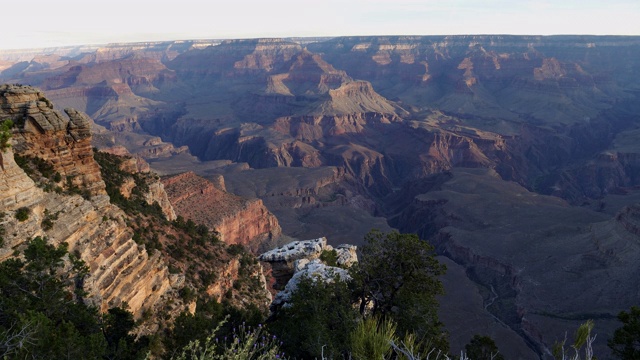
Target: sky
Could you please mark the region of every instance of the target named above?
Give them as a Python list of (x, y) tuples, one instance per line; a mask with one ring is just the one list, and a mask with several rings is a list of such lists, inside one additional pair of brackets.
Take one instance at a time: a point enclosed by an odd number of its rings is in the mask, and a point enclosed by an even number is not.
[(237, 0), (231, 1), (199, 0), (30, 0), (28, 2), (12, 1), (0, 5), (2, 30), (0, 34), (0, 49), (36, 48), (86, 44), (169, 40), (325, 36), (371, 35), (528, 34), (533, 35), (578, 34), (607, 35), (640, 35), (640, 0), (365, 0)]

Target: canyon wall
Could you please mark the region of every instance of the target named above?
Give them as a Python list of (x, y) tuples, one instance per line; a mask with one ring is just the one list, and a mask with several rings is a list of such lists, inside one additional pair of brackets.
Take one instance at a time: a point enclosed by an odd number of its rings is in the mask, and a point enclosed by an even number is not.
[(257, 250), (262, 242), (279, 237), (282, 233), (277, 219), (263, 204), (261, 199), (246, 199), (236, 196), (216, 187), (213, 183), (191, 172), (163, 178), (162, 181), (171, 202), (174, 206), (177, 214), (200, 224), (204, 224), (217, 232), (221, 240), (228, 244), (241, 244), (252, 250)]
[[(148, 59), (118, 57), (124, 49), (86, 57), (81, 66), (65, 66), (63, 58), (48, 59), (58, 70), (42, 70), (42, 63), (29, 65), (40, 71), (8, 69), (12, 79), (48, 84), (51, 92), (98, 116), (98, 121), (116, 133), (112, 142), (166, 165), (188, 158), (175, 153), (186, 150), (200, 159), (189, 163), (201, 173), (222, 175), (229, 192), (259, 198), (280, 220), (285, 234), (303, 238), (327, 237), (331, 241), (358, 243), (372, 226), (389, 229), (387, 222), (402, 231), (418, 233), (459, 264), (489, 305), (481, 311), (507, 325), (542, 358), (555, 340), (580, 320), (595, 314), (605, 333), (615, 327), (615, 313), (631, 305), (637, 289), (627, 280), (636, 278), (632, 257), (637, 255), (636, 203), (640, 174), (638, 65), (640, 42), (638, 37), (586, 36), (370, 36), (337, 38), (303, 44), (289, 39), (235, 40), (158, 59), (157, 52)], [(271, 238), (280, 231), (259, 202), (236, 199), (189, 173), (166, 187), (182, 207), (175, 212), (220, 231), (225, 241), (250, 244), (253, 237)], [(599, 353), (607, 353), (603, 335), (596, 342)], [(9, 201), (25, 203), (25, 199), (14, 196)], [(180, 147), (176, 151), (158, 140)], [(48, 105), (36, 103), (34, 111)], [(179, 171), (190, 170), (181, 162)]]
[[(0, 119), (10, 118), (16, 120), (10, 147), (2, 152), (2, 168), (0, 172), (0, 206), (3, 243), (0, 249), (0, 261), (8, 259), (23, 249), (31, 238), (41, 236), (50, 244), (68, 243), (68, 250), (86, 263), (89, 271), (81, 285), (86, 294), (82, 300), (103, 312), (112, 307), (125, 305), (139, 319), (145, 314), (159, 315), (145, 320), (142, 333), (151, 333), (184, 310), (195, 312), (196, 302), (184, 303), (179, 291), (186, 286), (192, 289), (205, 288), (204, 292), (219, 301), (225, 299), (236, 305), (251, 303), (264, 310), (270, 301), (262, 268), (252, 256), (244, 252), (231, 254), (223, 243), (199, 241), (196, 250), (191, 243), (189, 250), (180, 248), (185, 235), (180, 228), (166, 221), (177, 218), (164, 187), (142, 159), (130, 156), (124, 149), (112, 149), (121, 156), (111, 155), (111, 162), (104, 162), (107, 154), (99, 153), (103, 168), (94, 160), (88, 119), (72, 109), (67, 110), (69, 119), (56, 112), (37, 89), (21, 86), (2, 86), (0, 90), (2, 105)], [(229, 205), (225, 214), (217, 223), (230, 243), (259, 244), (260, 240), (281, 235), (277, 219), (265, 209), (260, 200), (245, 200), (208, 185), (200, 188), (205, 193), (220, 192)], [(159, 205), (160, 214), (144, 212), (138, 200)], [(110, 202), (111, 190), (117, 191), (123, 197), (117, 202), (125, 211)], [(148, 235), (157, 243), (147, 242), (148, 230), (161, 233), (159, 237)], [(126, 202), (139, 189), (144, 190), (141, 198)], [(170, 251), (159, 251), (153, 246), (164, 247), (181, 252), (179, 256)], [(52, 175), (54, 171), (70, 176), (66, 181), (60, 176)], [(19, 154), (20, 166), (14, 159), (14, 151)], [(119, 188), (110, 189), (114, 182), (122, 184)], [(198, 253), (183, 258), (188, 250)]]
[[(3, 223), (7, 233), (0, 257), (5, 259), (24, 246), (26, 241), (36, 236), (46, 237), (49, 243), (56, 244), (66, 242), (69, 246), (69, 251), (79, 254), (89, 267), (90, 275), (85, 279), (84, 288), (88, 293), (86, 300), (95, 305), (102, 311), (114, 306), (120, 306), (125, 301), (134, 313), (139, 315), (146, 310), (159, 310), (163, 305), (167, 296), (174, 291), (167, 268), (158, 255), (151, 256), (141, 247), (132, 240), (133, 232), (125, 225), (125, 217), (122, 211), (108, 202), (87, 200), (78, 195), (58, 194), (54, 192), (45, 192), (36, 185), (13, 160), (13, 151), (7, 150), (3, 154), (5, 168), (0, 174), (0, 183), (3, 189), (1, 199), (5, 216)], [(18, 220), (14, 214), (20, 209), (27, 209), (29, 219), (22, 221)], [(50, 227), (41, 225), (48, 219), (51, 223)]]
[(55, 171), (59, 172), (61, 176), (68, 178), (71, 184), (84, 187), (94, 196), (106, 195), (104, 184), (100, 177), (100, 171), (97, 165), (93, 160), (93, 154), (91, 144), (90, 120), (84, 115), (73, 109), (66, 109), (68, 118), (61, 115), (44, 96), (42, 92), (32, 88), (3, 85), (0, 89), (0, 108), (5, 118), (11, 118), (20, 131), (14, 132), (14, 147), (17, 153), (23, 156), (37, 157), (52, 164)]

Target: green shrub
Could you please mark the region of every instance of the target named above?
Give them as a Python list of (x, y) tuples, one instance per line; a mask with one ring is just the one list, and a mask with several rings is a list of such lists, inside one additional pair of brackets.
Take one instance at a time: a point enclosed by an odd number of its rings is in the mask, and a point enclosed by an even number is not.
[(20, 208), (16, 211), (15, 216), (16, 219), (21, 222), (26, 221), (29, 217), (30, 210), (28, 208), (24, 207), (23, 207), (21, 208)]
[(0, 123), (0, 151), (3, 151), (9, 147), (10, 147), (9, 140), (11, 138), (12, 134), (11, 128), (12, 128), (14, 124), (11, 120), (7, 119)]
[(227, 247), (227, 253), (233, 256), (243, 254), (247, 251), (246, 250), (243, 245), (237, 244), (232, 244)]
[(188, 286), (184, 286), (183, 288), (179, 290), (179, 294), (185, 303), (189, 303), (196, 299), (197, 297), (197, 292), (193, 289)]
[(326, 265), (336, 267), (338, 266), (337, 262), (338, 256), (336, 250), (323, 250), (320, 256), (320, 260), (324, 262)]
[(45, 209), (44, 213), (44, 217), (41, 223), (41, 226), (44, 231), (47, 231), (53, 228), (54, 222), (54, 221), (58, 219), (58, 217), (59, 213), (52, 214), (47, 210), (49, 209)]
[(469, 358), (475, 360), (504, 360), (504, 356), (500, 354), (496, 344), (493, 339), (488, 336), (482, 336), (476, 334), (472, 339), (465, 347), (466, 353)]
[(608, 340), (608, 345), (616, 357), (620, 359), (638, 359), (640, 356), (640, 307), (632, 306), (629, 311), (622, 311), (618, 314), (617, 318), (623, 325), (614, 331), (613, 337)]
[(283, 342), (283, 350), (293, 357), (301, 359), (327, 358), (340, 359), (349, 348), (349, 336), (357, 326), (358, 312), (352, 307), (352, 293), (349, 284), (343, 281), (337, 276), (330, 282), (316, 281), (312, 277), (304, 276), (299, 281), (297, 289), (292, 293), (287, 307), (283, 307), (275, 313), (270, 324), (269, 330), (280, 337)]
[(251, 328), (242, 324), (238, 328), (227, 341), (220, 341), (217, 337), (223, 324), (222, 323), (202, 342), (199, 340), (192, 341), (182, 349), (178, 356), (171, 358), (178, 360), (185, 360), (246, 359), (264, 360), (281, 359), (285, 358), (279, 347), (279, 342), (277, 338), (268, 334), (264, 331), (264, 327)]

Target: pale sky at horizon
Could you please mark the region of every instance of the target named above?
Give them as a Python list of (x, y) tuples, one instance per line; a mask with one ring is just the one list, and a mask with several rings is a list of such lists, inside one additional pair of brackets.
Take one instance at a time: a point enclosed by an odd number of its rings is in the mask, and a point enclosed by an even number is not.
[(0, 49), (40, 48), (70, 45), (189, 39), (211, 39), (281, 37), (371, 35), (441, 35), (474, 34), (554, 35), (562, 34), (611, 35), (640, 35), (640, 0), (614, 0), (606, 1), (584, 0), (327, 0), (320, 1), (295, 0), (237, 0), (233, 1), (175, 0), (112, 0), (108, 1), (64, 0), (32, 0), (27, 3), (15, 1), (0, 6), (2, 13), (10, 15), (2, 17), (3, 32), (0, 36)]

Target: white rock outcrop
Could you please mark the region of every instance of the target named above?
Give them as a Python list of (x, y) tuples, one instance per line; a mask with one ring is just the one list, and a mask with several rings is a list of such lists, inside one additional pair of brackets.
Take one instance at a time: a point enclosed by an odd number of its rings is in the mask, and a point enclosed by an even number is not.
[(358, 261), (357, 254), (357, 246), (349, 244), (342, 244), (335, 247), (334, 249), (336, 252), (338, 257), (337, 260), (337, 264), (342, 267), (349, 267)]
[(271, 305), (275, 307), (281, 306), (286, 307), (288, 306), (287, 302), (291, 299), (291, 295), (295, 292), (301, 280), (305, 277), (311, 278), (314, 281), (331, 282), (335, 280), (345, 281), (349, 281), (351, 278), (346, 270), (341, 268), (329, 266), (323, 263), (319, 258), (306, 262), (305, 266), (294, 274), (283, 290), (277, 293)]
[[(346, 269), (357, 262), (357, 245), (343, 244), (334, 247), (327, 245), (326, 237), (302, 241), (295, 241), (259, 255), (259, 260), (270, 263), (272, 267), (272, 274), (276, 281), (274, 288), (283, 290), (277, 293), (272, 303), (272, 309), (282, 306), (286, 307), (288, 302), (291, 298), (292, 293), (296, 290), (301, 279), (307, 277), (317, 281), (331, 282), (335, 280), (347, 281), (351, 279)], [(336, 263), (339, 267), (330, 266), (322, 262), (320, 257), (324, 251), (335, 251), (337, 255)]]
[(272, 263), (277, 262), (291, 262), (302, 258), (310, 259), (319, 257), (322, 252), (327, 246), (325, 237), (315, 239), (302, 241), (296, 241), (274, 249), (260, 255), (259, 260)]

